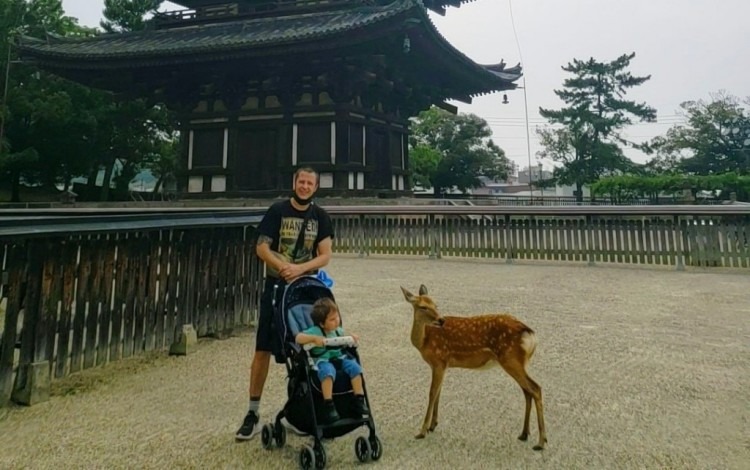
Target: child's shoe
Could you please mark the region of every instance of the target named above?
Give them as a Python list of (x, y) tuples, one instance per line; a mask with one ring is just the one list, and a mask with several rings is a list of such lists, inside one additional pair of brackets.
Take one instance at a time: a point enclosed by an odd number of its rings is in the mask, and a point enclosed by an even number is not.
[(325, 409), (324, 414), (324, 422), (327, 424), (331, 424), (341, 419), (336, 409), (333, 400), (329, 401), (326, 401), (324, 405)]
[(364, 395), (355, 395), (354, 409), (356, 414), (360, 416), (366, 416), (370, 414), (370, 411), (367, 405)]

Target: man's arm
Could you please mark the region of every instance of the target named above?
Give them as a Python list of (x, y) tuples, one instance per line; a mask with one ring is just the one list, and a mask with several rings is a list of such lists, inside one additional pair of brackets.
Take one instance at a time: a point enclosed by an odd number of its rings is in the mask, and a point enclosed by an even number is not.
[(332, 253), (332, 241), (331, 237), (327, 237), (318, 243), (317, 250), (318, 255), (314, 258), (306, 262), (299, 265), (303, 270), (303, 272), (309, 272), (324, 267), (329, 263)]
[(287, 263), (283, 264), (278, 271), (281, 277), (283, 277), (286, 281), (290, 281), (306, 273), (325, 266), (329, 263), (332, 252), (332, 241), (331, 237), (326, 237), (318, 243), (317, 250), (318, 255), (314, 258), (304, 263), (299, 264)]
[(275, 252), (271, 250), (270, 246), (272, 241), (269, 237), (260, 234), (256, 247), (256, 254), (266, 265), (278, 272), (289, 263), (277, 256)]

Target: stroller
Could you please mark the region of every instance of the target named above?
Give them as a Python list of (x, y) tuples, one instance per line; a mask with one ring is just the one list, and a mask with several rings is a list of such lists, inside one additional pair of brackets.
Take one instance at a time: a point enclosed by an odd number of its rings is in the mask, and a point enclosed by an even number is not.
[[(355, 401), (349, 377), (342, 372), (337, 374), (333, 388), (333, 400), (342, 419), (330, 424), (323, 424), (322, 416), (324, 407), (320, 383), (313, 362), (306, 349), (296, 343), (295, 338), (298, 333), (313, 325), (310, 315), (314, 302), (322, 297), (334, 300), (332, 292), (321, 280), (314, 276), (303, 276), (284, 286), (278, 286), (284, 290), (280, 298), (274, 295), (274, 323), (281, 345), (280, 350), (275, 353), (277, 362), (285, 362), (288, 378), (287, 390), (288, 400), (273, 422), (264, 425), (261, 430), (261, 440), (264, 448), (283, 447), (286, 441), (286, 428), (282, 422), (282, 418), (303, 433), (313, 437), (313, 445), (304, 445), (299, 454), (299, 464), (302, 469), (325, 469), (327, 459), (322, 440), (343, 436), (362, 426), (368, 426), (369, 437), (359, 436), (355, 441), (355, 454), (360, 462), (378, 461), (382, 454), (382, 445), (376, 434), (374, 421), (371, 413), (366, 418), (355, 414)], [(360, 362), (352, 337), (342, 337), (327, 339), (328, 347), (341, 346), (349, 356)], [(364, 398), (370, 406), (363, 376)]]

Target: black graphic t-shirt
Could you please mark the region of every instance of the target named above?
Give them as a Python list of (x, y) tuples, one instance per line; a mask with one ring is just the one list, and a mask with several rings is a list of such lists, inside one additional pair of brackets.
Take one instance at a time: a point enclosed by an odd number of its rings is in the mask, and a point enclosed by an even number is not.
[[(317, 256), (317, 246), (320, 241), (328, 237), (334, 238), (332, 223), (329, 215), (324, 209), (314, 204), (310, 206), (311, 213), (306, 225), (303, 244), (297, 252), (296, 259), (292, 260), (292, 256), (306, 215), (306, 211), (298, 211), (292, 206), (291, 201), (287, 199), (273, 204), (267, 211), (258, 228), (261, 237), (268, 237), (272, 241), (270, 247), (273, 252), (277, 253), (280, 258), (297, 264), (306, 262)], [(278, 277), (277, 271), (268, 265), (267, 269), (270, 276)]]

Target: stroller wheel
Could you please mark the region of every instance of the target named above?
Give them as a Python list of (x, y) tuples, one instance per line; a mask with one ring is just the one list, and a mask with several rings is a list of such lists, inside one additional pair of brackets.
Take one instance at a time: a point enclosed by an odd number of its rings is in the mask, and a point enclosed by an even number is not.
[(301, 470), (310, 470), (314, 468), (316, 464), (315, 454), (313, 450), (309, 445), (302, 446), (299, 456), (299, 462)]
[(315, 459), (315, 465), (316, 469), (321, 470), (325, 468), (327, 463), (327, 459), (326, 452), (324, 447), (321, 443), (317, 443), (314, 447)]
[(374, 462), (381, 458), (383, 449), (382, 448), (382, 444), (377, 436), (374, 435), (370, 437), (369, 441), (371, 449), (371, 458)]
[(367, 462), (371, 456), (371, 449), (370, 444), (366, 438), (361, 436), (356, 439), (355, 444), (355, 453), (358, 460), (363, 463)]
[(279, 423), (275, 428), (274, 438), (277, 447), (280, 448), (284, 446), (286, 442), (286, 436), (287, 434), (286, 429), (283, 425)]
[(273, 442), (273, 424), (266, 424), (262, 427), (261, 434), (261, 439), (262, 445), (264, 449), (271, 449)]

